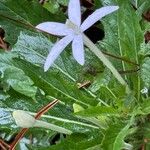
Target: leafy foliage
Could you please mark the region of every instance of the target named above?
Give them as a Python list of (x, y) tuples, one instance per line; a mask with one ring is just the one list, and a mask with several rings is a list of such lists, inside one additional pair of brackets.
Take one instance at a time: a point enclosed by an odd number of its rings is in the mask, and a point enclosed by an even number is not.
[[(9, 0), (4, 0), (0, 2), (0, 16), (1, 24), (2, 28), (4, 28), (6, 32), (6, 35), (7, 41), (11, 43), (12, 44), (14, 44), (16, 41), (20, 32), (20, 31), (33, 30), (35, 25), (41, 22), (49, 20), (55, 20), (56, 18), (59, 20), (64, 19), (64, 16), (58, 17), (58, 15), (54, 16), (43, 8), (42, 7), (37, 1), (33, 1), (23, 0), (22, 1), (16, 0), (17, 1)], [(8, 23), (9, 21), (9, 25)]]
[(4, 85), (6, 91), (10, 89), (8, 88), (11, 87), (18, 92), (27, 96), (34, 98), (36, 93), (36, 89), (38, 89), (34, 86), (32, 85), (34, 84), (33, 82), (29, 77), (25, 75), (23, 71), (13, 65), (12, 60), (15, 55), (8, 53), (2, 53), (0, 56), (1, 60), (0, 64), (1, 80), (1, 84)]
[(44, 9), (45, 8), (52, 13), (56, 14), (57, 13), (61, 13), (61, 11), (59, 11), (61, 8), (61, 4), (63, 6), (67, 6), (68, 2), (68, 0), (48, 0), (50, 1), (45, 1), (43, 5)]
[[(119, 0), (95, 0), (90, 9), (93, 10), (103, 5), (119, 5), (119, 11), (103, 18), (101, 23), (96, 24), (98, 30), (100, 28), (106, 33), (103, 39), (95, 44), (104, 51), (111, 53), (108, 57), (129, 85), (130, 89), (130, 93), (126, 93), (125, 87), (121, 86), (112, 76), (111, 72), (105, 68), (101, 62), (86, 48), (86, 64), (83, 66), (78, 65), (72, 56), (70, 46), (62, 53), (48, 72), (44, 72), (43, 67), (46, 57), (54, 44), (56, 39), (50, 35), (38, 32), (34, 26), (45, 21), (57, 21), (61, 22), (65, 20), (66, 8), (68, 4), (68, 0), (49, 0), (42, 5), (38, 1), (24, 0), (2, 0), (0, 3), (0, 26), (5, 30), (6, 34), (3, 40), (8, 42), (11, 46), (9, 51), (0, 50), (0, 138), (11, 144), (20, 128), (16, 125), (12, 115), (13, 110), (22, 110), (26, 111), (32, 115), (34, 115), (42, 108), (54, 99), (58, 99), (59, 103), (42, 116), (41, 120), (60, 126), (72, 131), (73, 135), (66, 135), (42, 128), (30, 128), (26, 135), (22, 139), (15, 149), (21, 150), (26, 149), (49, 150), (58, 150), (62, 149), (69, 150), (120, 150), (125, 149), (129, 150), (133, 149), (135, 150), (143, 148), (149, 149), (149, 142), (150, 86), (150, 43), (145, 43), (144, 34), (150, 30), (148, 22), (143, 16), (149, 9), (149, 0), (142, 1), (132, 0), (125, 1)], [(88, 10), (84, 5), (82, 11), (86, 13)], [(83, 84), (87, 82), (92, 85)], [(79, 83), (82, 87), (77, 87)]]

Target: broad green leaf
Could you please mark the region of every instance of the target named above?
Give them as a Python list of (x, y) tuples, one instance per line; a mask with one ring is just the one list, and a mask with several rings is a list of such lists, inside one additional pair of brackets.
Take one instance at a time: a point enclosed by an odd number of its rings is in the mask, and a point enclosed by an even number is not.
[[(140, 45), (143, 41), (143, 34), (139, 23), (139, 19), (135, 13), (132, 7), (130, 6), (128, 1), (123, 1), (119, 0), (117, 1), (113, 0), (109, 0), (110, 5), (111, 4), (116, 3), (118, 6), (119, 4), (119, 10), (113, 15), (111, 15), (105, 18), (102, 22), (104, 26), (105, 31), (106, 31), (105, 35), (105, 39), (101, 42), (103, 48), (114, 53), (114, 54), (119, 55), (133, 61), (138, 62), (138, 52), (140, 49)], [(107, 2), (103, 1), (104, 4)], [(125, 65), (124, 67), (127, 65), (123, 64)], [(107, 3), (108, 5), (108, 0)]]
[[(29, 34), (21, 33), (17, 42), (13, 49), (13, 51), (18, 53), (18, 55), (19, 55), (32, 64), (28, 64), (29, 67), (23, 64), (18, 66), (26, 68), (22, 68), (32, 78), (36, 84), (45, 91), (45, 90), (50, 92), (47, 93), (51, 93), (51, 97), (55, 91), (56, 93), (56, 90), (65, 95), (69, 98), (78, 102), (81, 100), (82, 101), (91, 105), (95, 105), (98, 101), (103, 101), (98, 99), (94, 99), (97, 97), (91, 92), (92, 91), (86, 90), (87, 93), (79, 89), (77, 89), (77, 80), (79, 79), (81, 68), (72, 57), (69, 53), (68, 51), (63, 53), (55, 62), (55, 63), (47, 73), (43, 73), (43, 64), (45, 60), (48, 53), (48, 49), (50, 49), (53, 45), (49, 40), (40, 34), (35, 34), (31, 35)], [(35, 63), (39, 68), (35, 66), (35, 69), (34, 67)], [(49, 87), (51, 86), (52, 87), (53, 85), (53, 90)], [(31, 67), (33, 69), (30, 69), (30, 65)], [(88, 95), (88, 97), (86, 96), (83, 95)], [(45, 83), (44, 87), (43, 83)]]
[(40, 34), (33, 34), (33, 35), (28, 33), (28, 34), (21, 32), (17, 42), (14, 46), (12, 50), (13, 52), (17, 52), (18, 55), (25, 58), (28, 61), (39, 66), (43, 67), (44, 62), (46, 57), (48, 54), (48, 49), (51, 49), (53, 45), (53, 43), (44, 36)]
[(130, 118), (132, 119), (128, 122), (129, 123), (125, 125), (122, 121), (121, 123), (121, 120), (117, 122), (119, 123), (111, 124), (110, 126), (106, 131), (103, 141), (102, 145), (103, 149), (110, 150), (122, 150), (123, 148), (127, 149), (131, 149), (132, 147), (132, 145), (130, 145), (126, 144), (124, 140), (125, 138), (129, 133), (129, 129), (130, 127), (133, 123), (133, 117)]
[(27, 76), (25, 75), (23, 71), (13, 65), (12, 61), (13, 57), (17, 57), (13, 54), (9, 53), (1, 53), (0, 56), (0, 66), (1, 78), (1, 82), (2, 84), (6, 84), (11, 87), (18, 92), (27, 96), (34, 98), (36, 93), (37, 88), (34, 86), (32, 85), (34, 84), (32, 80)]
[[(105, 29), (106, 33), (105, 38), (102, 43), (104, 48), (117, 54), (119, 52), (120, 55), (136, 62), (138, 59), (137, 54), (140, 49), (140, 43), (143, 42), (143, 36), (139, 22), (138, 18), (135, 13), (133, 9), (129, 4), (128, 1), (122, 1), (120, 0), (116, 3), (119, 5), (119, 9), (115, 15), (108, 17), (107, 18), (103, 20), (103, 22)], [(111, 4), (112, 3), (116, 1), (115, 0), (109, 0)], [(113, 36), (115, 38), (109, 38)], [(118, 41), (117, 38), (117, 37), (119, 37)], [(105, 2), (106, 1), (102, 2), (105, 3)]]
[[(63, 141), (62, 142), (50, 147), (40, 148), (34, 148), (33, 146), (33, 149), (42, 150), (59, 150), (63, 149), (68, 150), (78, 150), (76, 149), (84, 150), (88, 149), (89, 150), (98, 145), (99, 145), (102, 138), (102, 133), (98, 132), (96, 133), (93, 134), (95, 135), (91, 135), (89, 132), (89, 135), (86, 135), (78, 133), (74, 134), (69, 137), (68, 137)], [(100, 147), (101, 146), (97, 147), (100, 148)], [(98, 150), (100, 150), (99, 148)]]
[[(139, 68), (137, 66), (114, 58), (108, 57), (130, 86), (131, 92), (128, 96), (125, 92), (125, 88), (121, 86), (112, 78), (110, 73), (105, 70), (101, 62), (94, 57), (85, 47), (85, 58), (86, 62), (84, 66), (79, 66), (72, 56), (71, 46), (69, 45), (61, 55), (47, 73), (43, 72), (43, 65), (48, 54), (54, 44), (51, 36), (45, 36), (35, 30), (35, 26), (43, 21), (65, 22), (66, 10), (69, 0), (49, 0), (47, 4), (53, 4), (48, 6), (49, 12), (37, 1), (33, 0), (0, 0), (0, 25), (6, 30), (6, 36), (5, 40), (9, 42), (13, 48), (12, 51), (0, 53), (0, 139), (3, 139), (9, 143), (13, 141), (17, 133), (21, 129), (16, 125), (12, 115), (12, 111), (20, 109), (28, 112), (34, 116), (39, 110), (50, 102), (55, 99), (59, 99), (59, 103), (52, 108), (39, 119), (70, 130), (74, 133), (70, 136), (63, 135), (43, 128), (31, 128), (17, 146), (16, 150), (31, 150), (33, 149), (46, 150), (120, 150), (124, 149), (128, 150), (135, 149), (135, 150), (143, 148), (149, 149), (149, 113), (150, 113), (149, 92), (150, 83), (149, 78), (150, 74), (149, 47), (149, 43), (144, 43), (144, 33), (149, 30), (149, 23), (143, 19), (143, 15), (148, 9), (150, 4), (149, 0), (129, 0), (125, 1), (121, 0), (94, 0), (94, 5), (89, 9), (93, 11), (101, 6), (101, 4), (108, 5), (119, 5), (119, 10), (101, 19), (104, 28), (105, 36), (103, 40), (96, 44), (102, 49), (118, 57), (121, 57), (139, 64), (140, 68), (140, 72), (129, 73)], [(87, 79), (92, 84), (91, 88), (83, 87), (79, 89), (77, 86), (78, 83), (84, 84)], [(84, 9), (86, 7), (82, 7), (83, 16), (90, 11)], [(148, 90), (146, 94), (140, 90), (146, 87)], [(136, 116), (135, 120), (133, 119), (132, 115)], [(138, 9), (136, 10), (133, 5)]]
[[(30, 114), (34, 115), (38, 112), (39, 108), (40, 110), (43, 106), (42, 102), (45, 105), (49, 103), (48, 99), (39, 99), (33, 100), (18, 94), (19, 93), (12, 92), (9, 98), (0, 102), (0, 117), (1, 121), (0, 123), (1, 127), (7, 126), (8, 128), (13, 129), (18, 129), (18, 128), (15, 124), (15, 122), (13, 118), (12, 117), (12, 112), (15, 110), (24, 110), (29, 112)], [(83, 119), (80, 119), (72, 115), (69, 109), (66, 109), (66, 106), (58, 103), (55, 107), (47, 112), (47, 114), (43, 115), (41, 118), (41, 120), (63, 127), (70, 130), (74, 132), (80, 132), (85, 133), (90, 131), (91, 132), (97, 130), (99, 130), (99, 127), (88, 121), (84, 121)], [(44, 101), (44, 102), (41, 101), (45, 100)]]
[(62, 75), (60, 72), (53, 71), (45, 73), (43, 70), (43, 68), (40, 68), (25, 61), (16, 59), (16, 66), (23, 70), (24, 70), (25, 74), (30, 77), (33, 81), (35, 85), (44, 91), (46, 95), (48, 95), (52, 97), (54, 97), (61, 100), (62, 101), (67, 102), (65, 103), (75, 102), (85, 107), (89, 105), (95, 105), (99, 102), (97, 100), (93, 99), (93, 97), (82, 91), (80, 91), (75, 84), (64, 77)]
[[(1, 123), (0, 121), (1, 128), (3, 124), (4, 125), (6, 129), (6, 126), (12, 123), (11, 118), (11, 114), (9, 112), (2, 108), (0, 108), (0, 119)], [(0, 105), (1, 105), (1, 104), (0, 103)]]
[[(17, 42), (14, 47), (13, 50), (13, 51), (17, 52), (20, 56), (25, 58), (25, 59), (33, 64), (35, 64), (42, 67), (42, 69), (44, 65), (43, 65), (45, 61), (48, 54), (48, 52), (52, 47), (54, 44), (47, 38), (41, 34), (32, 34), (21, 32)], [(69, 79), (73, 81), (75, 81), (78, 79), (78, 75), (77, 73), (82, 70), (81, 69), (80, 67), (70, 55), (64, 52), (62, 53), (65, 55), (60, 55), (63, 57), (60, 57), (56, 60), (54, 65), (51, 68), (51, 70), (55, 68), (63, 74)], [(70, 50), (69, 48), (68, 50)]]
[(110, 115), (110, 116), (114, 115), (118, 115), (118, 111), (115, 109), (111, 107), (97, 106), (95, 107), (91, 107), (82, 111), (77, 112), (74, 114), (81, 116), (90, 117), (105, 116)]
[[(118, 5), (119, 9), (113, 14), (106, 17), (102, 20), (102, 22), (104, 26), (105, 33), (105, 37), (103, 41), (101, 42), (100, 43), (102, 48), (116, 55), (117, 56), (122, 57), (133, 62), (137, 64), (139, 63), (139, 59), (138, 53), (140, 50), (140, 46), (143, 41), (144, 34), (141, 28), (140, 24), (140, 20), (134, 9), (131, 4), (127, 1), (117, 0), (105, 0), (101, 2), (105, 5)], [(125, 74), (124, 78), (126, 79), (131, 88), (135, 90), (136, 93), (140, 93), (140, 83), (139, 85), (140, 80), (139, 73), (138, 75), (136, 71), (135, 73)], [(132, 70), (138, 67), (134, 65), (123, 61), (122, 62), (113, 60), (114, 65), (117, 66), (118, 70), (120, 69), (124, 71), (127, 70)], [(136, 94), (136, 98), (139, 100), (139, 94)]]
[(44, 9), (39, 3), (38, 1), (20, 0), (4, 0), (0, 1), (0, 24), (4, 29), (6, 32), (6, 40), (12, 44), (14, 44), (15, 43), (20, 32), (21, 31), (29, 30), (33, 30), (35, 25), (36, 25), (42, 22), (47, 21), (64, 20), (64, 16), (61, 14), (60, 13), (61, 17), (57, 15), (53, 15), (49, 12)]

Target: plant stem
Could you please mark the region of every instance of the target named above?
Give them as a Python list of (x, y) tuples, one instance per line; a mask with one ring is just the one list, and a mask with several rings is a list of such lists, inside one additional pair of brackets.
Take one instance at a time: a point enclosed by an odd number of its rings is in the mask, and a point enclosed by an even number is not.
[[(56, 98), (55, 100), (51, 102), (47, 105), (45, 106), (40, 110), (38, 112), (35, 116), (35, 117), (33, 118), (38, 119), (51, 108), (57, 104), (58, 102), (58, 101)], [(21, 130), (17, 135), (15, 139), (12, 143), (9, 150), (14, 150), (16, 146), (20, 140), (25, 134), (28, 130), (28, 128), (25, 128), (21, 129)]]
[(131, 64), (136, 66), (140, 66), (140, 65), (125, 58), (117, 56), (107, 52), (103, 51), (101, 51), (102, 53), (106, 55), (115, 59), (117, 59), (121, 61), (123, 61), (129, 64)]
[(105, 56), (95, 45), (84, 33), (83, 36), (84, 43), (97, 57), (103, 62), (106, 67), (108, 67), (117, 80), (123, 85), (128, 86), (124, 79), (122, 77), (117, 70), (112, 64)]

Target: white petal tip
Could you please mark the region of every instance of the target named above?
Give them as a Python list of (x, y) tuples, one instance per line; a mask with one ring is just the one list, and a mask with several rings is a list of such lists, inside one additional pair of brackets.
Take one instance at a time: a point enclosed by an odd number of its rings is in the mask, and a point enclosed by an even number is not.
[(44, 65), (44, 72), (47, 72), (52, 65), (53, 65), (54, 61), (54, 59), (53, 61), (51, 57), (47, 57), (47, 58)]
[(79, 64), (83, 66), (84, 64), (84, 60), (80, 60), (82, 61), (77, 61)]
[(84, 62), (82, 62), (79, 64), (83, 66), (84, 64)]
[(40, 24), (36, 26), (35, 27), (35, 28), (40, 30), (41, 29)]
[[(40, 32), (43, 31), (44, 31), (44, 29), (40, 23), (39, 25), (38, 25), (34, 28), (38, 29), (36, 30)], [(46, 31), (45, 30), (45, 32), (46, 32)]]
[(49, 69), (45, 69), (44, 67), (44, 72), (47, 72), (48, 70)]
[(47, 60), (44, 65), (44, 72), (47, 72), (50, 67), (50, 66), (47, 62)]
[(118, 10), (119, 8), (119, 6), (113, 6), (114, 8), (114, 10)]
[(44, 66), (44, 72), (47, 72), (49, 68), (50, 67)]

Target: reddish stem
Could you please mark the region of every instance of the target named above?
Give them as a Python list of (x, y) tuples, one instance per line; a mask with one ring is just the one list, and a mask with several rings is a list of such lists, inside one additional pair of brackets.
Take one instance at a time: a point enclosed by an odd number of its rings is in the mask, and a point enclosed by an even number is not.
[(1, 142), (0, 145), (0, 150), (2, 147), (2, 150), (7, 150), (3, 144)]
[(2, 38), (0, 36), (0, 47), (4, 49), (5, 50), (7, 50), (7, 46), (4, 42)]
[[(17, 135), (15, 139), (12, 143), (9, 149), (10, 150), (14, 150), (19, 141), (20, 141), (25, 134), (28, 130), (30, 128), (25, 128), (21, 129), (21, 130)], [(37, 113), (34, 118), (37, 119), (38, 119), (51, 108), (58, 103), (58, 100), (57, 99), (47, 105), (37, 112)]]
[(4, 141), (0, 139), (0, 147), (4, 150), (7, 148), (5, 147), (10, 148), (10, 145), (5, 142)]
[(40, 110), (38, 112), (35, 117), (35, 119), (38, 119), (44, 114), (51, 108), (58, 103), (58, 100), (57, 99), (55, 100), (44, 107)]

